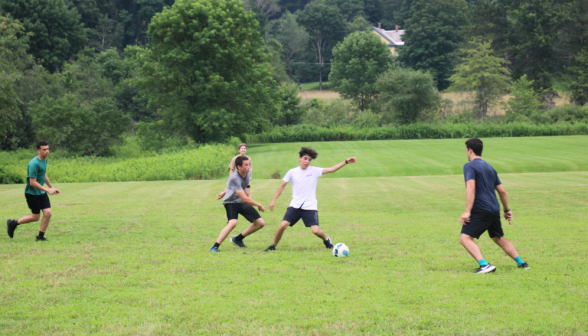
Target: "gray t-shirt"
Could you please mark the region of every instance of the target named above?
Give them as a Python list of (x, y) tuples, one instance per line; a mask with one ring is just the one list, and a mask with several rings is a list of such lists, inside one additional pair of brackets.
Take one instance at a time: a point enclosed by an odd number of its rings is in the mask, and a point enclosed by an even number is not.
[(243, 201), (235, 191), (242, 190), (246, 190), (246, 189), (250, 182), (251, 176), (251, 169), (245, 178), (241, 177), (238, 171), (233, 172), (229, 177), (227, 183), (226, 192), (225, 196), (223, 200), (223, 204), (232, 203), (243, 203)]

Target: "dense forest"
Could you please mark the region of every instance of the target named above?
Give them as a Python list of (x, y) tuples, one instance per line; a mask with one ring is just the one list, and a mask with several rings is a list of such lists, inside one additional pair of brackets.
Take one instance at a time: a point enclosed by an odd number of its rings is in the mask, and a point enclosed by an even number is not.
[[(529, 0), (225, 0), (0, 0), (0, 150), (27, 148), (38, 138), (48, 139), (55, 146), (76, 155), (107, 155), (125, 134), (135, 134), (146, 147), (157, 148), (170, 144), (220, 142), (285, 126), (308, 123), (323, 126), (347, 124), (359, 128), (432, 121), (457, 122), (483, 121), (502, 95), (509, 92), (515, 97), (506, 104), (506, 121), (533, 122), (588, 121), (587, 112), (581, 108), (588, 100), (588, 2), (583, 0), (559, 1)], [(330, 81), (332, 88), (353, 103), (310, 101), (303, 104), (298, 96), (299, 83)], [(398, 57), (394, 57), (371, 30), (379, 24), (387, 31), (398, 25), (405, 33)], [(438, 95), (443, 89), (476, 92), (474, 105), (459, 113)], [(573, 107), (553, 113), (553, 100), (562, 94), (559, 86), (569, 93)]]

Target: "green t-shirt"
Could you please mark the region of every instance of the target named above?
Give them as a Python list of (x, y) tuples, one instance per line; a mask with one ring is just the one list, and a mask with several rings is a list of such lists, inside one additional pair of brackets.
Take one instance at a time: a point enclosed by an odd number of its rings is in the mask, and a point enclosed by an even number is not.
[(45, 191), (40, 190), (31, 186), (29, 179), (30, 177), (35, 178), (40, 185), (44, 187), (47, 165), (47, 158), (43, 161), (39, 160), (39, 158), (35, 157), (29, 162), (28, 167), (28, 171), (27, 175), (25, 193), (36, 195), (40, 195), (45, 194)]

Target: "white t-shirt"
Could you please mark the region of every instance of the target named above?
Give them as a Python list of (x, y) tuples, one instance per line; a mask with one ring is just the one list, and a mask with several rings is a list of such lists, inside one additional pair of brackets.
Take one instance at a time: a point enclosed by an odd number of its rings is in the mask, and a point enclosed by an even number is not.
[(316, 189), (318, 180), (323, 174), (323, 168), (310, 166), (303, 170), (299, 167), (293, 168), (287, 172), (283, 179), (284, 182), (291, 182), (293, 191), (290, 207), (299, 208), (306, 210), (318, 210), (317, 208)]

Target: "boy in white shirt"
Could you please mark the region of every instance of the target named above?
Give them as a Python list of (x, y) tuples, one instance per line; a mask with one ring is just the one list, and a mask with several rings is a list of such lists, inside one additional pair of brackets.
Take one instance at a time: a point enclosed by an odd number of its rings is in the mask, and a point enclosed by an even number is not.
[(319, 227), (318, 212), (316, 194), (316, 189), (318, 178), (325, 174), (335, 172), (347, 164), (356, 162), (356, 158), (352, 157), (330, 168), (322, 168), (310, 166), (311, 161), (318, 156), (317, 152), (310, 148), (302, 147), (299, 156), (300, 166), (292, 169), (288, 171), (269, 206), (272, 212), (274, 209), (276, 200), (282, 193), (287, 183), (292, 182), (293, 194), (293, 198), (287, 210), (282, 222), (276, 232), (273, 243), (266, 251), (274, 251), (288, 226), (294, 226), (301, 218), (306, 227), (310, 227), (313, 233), (318, 237), (322, 239), (327, 249), (332, 249), (333, 245), (331, 241)]

